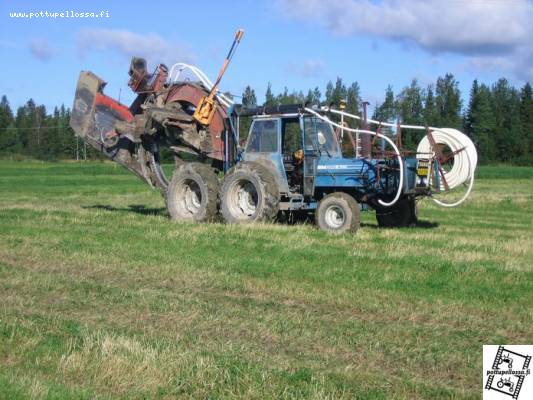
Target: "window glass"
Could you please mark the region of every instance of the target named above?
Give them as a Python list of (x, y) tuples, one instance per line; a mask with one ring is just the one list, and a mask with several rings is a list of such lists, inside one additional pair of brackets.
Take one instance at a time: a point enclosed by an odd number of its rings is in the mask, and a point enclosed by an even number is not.
[(331, 156), (336, 156), (340, 155), (340, 150), (331, 125), (324, 121), (315, 117), (305, 117), (304, 123), (305, 135), (305, 150), (310, 151), (317, 150), (324, 151)]
[(291, 154), (298, 150), (302, 149), (301, 136), (300, 128), (299, 119), (295, 118), (296, 119), (284, 119), (282, 124), (283, 128), (283, 154)]
[(253, 124), (252, 131), (251, 131), (247, 146), (246, 151), (251, 152), (264, 152), (269, 153), (278, 151), (278, 120), (256, 120)]

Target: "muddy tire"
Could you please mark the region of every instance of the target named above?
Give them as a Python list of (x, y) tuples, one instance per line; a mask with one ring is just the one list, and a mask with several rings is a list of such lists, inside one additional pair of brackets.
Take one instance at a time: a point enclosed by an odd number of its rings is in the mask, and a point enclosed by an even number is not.
[(339, 192), (327, 195), (319, 202), (315, 217), (315, 221), (319, 228), (330, 233), (337, 234), (348, 232), (356, 232), (360, 225), (360, 209), (356, 200), (351, 196), (345, 193)]
[(220, 209), (222, 216), (227, 223), (235, 224), (248, 223), (259, 221), (271, 221), (275, 219), (279, 211), (279, 190), (273, 174), (261, 165), (254, 163), (244, 162), (232, 168), (226, 176), (220, 192)]
[(218, 210), (218, 202), (219, 182), (215, 173), (211, 167), (201, 163), (194, 162), (181, 164), (174, 172), (168, 187), (166, 197), (167, 208), (169, 212), (171, 219), (178, 221), (203, 222), (214, 220), (216, 218)]
[(391, 207), (384, 207), (376, 209), (376, 217), (379, 227), (405, 227), (416, 224), (418, 217), (418, 210), (414, 198), (400, 198), (397, 203)]

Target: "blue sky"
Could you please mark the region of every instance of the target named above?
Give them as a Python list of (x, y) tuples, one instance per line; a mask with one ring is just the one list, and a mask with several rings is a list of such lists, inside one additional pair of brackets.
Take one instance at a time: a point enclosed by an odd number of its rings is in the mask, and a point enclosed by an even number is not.
[[(373, 103), (382, 100), (386, 86), (390, 83), (398, 91), (416, 77), (423, 86), (435, 81), (438, 76), (451, 71), (457, 78), (465, 96), (474, 78), (490, 84), (503, 75), (517, 86), (533, 79), (533, 3), (527, 0), (346, 0), (208, 1), (68, 1), (4, 1), (0, 2), (0, 56), (3, 63), (0, 94), (5, 94), (15, 108), (31, 97), (50, 108), (59, 104), (71, 105), (79, 70), (91, 70), (108, 82), (106, 93), (116, 98), (121, 90), (121, 100), (127, 104), (133, 98), (127, 86), (129, 59), (132, 55), (146, 56), (151, 67), (162, 61), (168, 63), (186, 61), (197, 65), (214, 79), (238, 27), (245, 29), (245, 36), (222, 83), (223, 89), (239, 95), (248, 84), (254, 88), (261, 103), (268, 81), (277, 93), (285, 88), (303, 90), (317, 86), (324, 92), (327, 81), (341, 76), (345, 82), (359, 81), (363, 98)], [(9, 12), (108, 12), (109, 18), (11, 18)]]

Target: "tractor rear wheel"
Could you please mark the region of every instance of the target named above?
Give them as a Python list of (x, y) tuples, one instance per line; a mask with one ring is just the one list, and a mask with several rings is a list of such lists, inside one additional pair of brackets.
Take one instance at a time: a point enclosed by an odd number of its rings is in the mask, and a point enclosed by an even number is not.
[(330, 233), (338, 234), (346, 232), (356, 232), (360, 225), (360, 209), (356, 200), (351, 196), (345, 193), (337, 192), (325, 196), (319, 203), (317, 209), (315, 218), (317, 224), (321, 229)]
[(225, 221), (232, 224), (247, 223), (259, 221), (271, 221), (276, 217), (279, 211), (279, 189), (273, 174), (264, 167), (255, 163), (245, 162), (239, 164), (232, 168), (225, 178), (220, 193), (220, 199), (221, 203), (220, 210)]
[(167, 190), (167, 206), (171, 219), (179, 221), (203, 222), (215, 219), (218, 211), (218, 201), (219, 181), (213, 169), (207, 165), (196, 162), (181, 164), (174, 172), (170, 183)]
[(405, 197), (398, 200), (397, 203), (390, 207), (384, 207), (376, 209), (376, 217), (379, 227), (406, 227), (417, 223), (418, 211), (417, 206), (414, 198)]

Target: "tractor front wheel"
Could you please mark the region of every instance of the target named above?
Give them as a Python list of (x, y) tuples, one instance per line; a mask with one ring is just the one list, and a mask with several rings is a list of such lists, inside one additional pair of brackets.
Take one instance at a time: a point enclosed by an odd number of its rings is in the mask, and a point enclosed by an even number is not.
[(338, 234), (346, 232), (354, 232), (360, 227), (360, 210), (357, 201), (351, 196), (345, 193), (339, 192), (332, 193), (324, 197), (319, 203), (317, 209), (315, 218), (317, 224), (321, 229), (330, 233)]
[(175, 171), (168, 187), (166, 196), (167, 206), (171, 219), (180, 221), (203, 222), (213, 220), (217, 216), (219, 183), (217, 177), (212, 168), (205, 164), (195, 162), (181, 164)]

